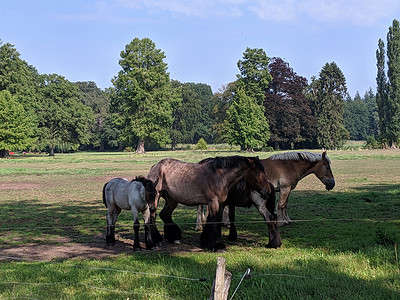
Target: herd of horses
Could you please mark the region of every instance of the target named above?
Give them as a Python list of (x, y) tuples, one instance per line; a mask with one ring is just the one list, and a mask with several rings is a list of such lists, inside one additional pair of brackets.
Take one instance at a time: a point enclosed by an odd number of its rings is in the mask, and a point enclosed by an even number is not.
[[(197, 215), (196, 230), (202, 230), (200, 237), (200, 247), (213, 251), (225, 248), (221, 234), (222, 223), (230, 223), (228, 240), (235, 240), (237, 236), (235, 224), (235, 207), (250, 207), (254, 205), (267, 224), (269, 240), (267, 247), (274, 248), (280, 247), (282, 242), (278, 229), (278, 225), (290, 224), (291, 221), (287, 214), (287, 206), (289, 195), (301, 179), (310, 174), (314, 174), (325, 186), (327, 190), (331, 190), (335, 185), (334, 177), (330, 166), (331, 162), (325, 152), (319, 154), (308, 152), (289, 152), (274, 155), (266, 159), (261, 160), (257, 157), (235, 156), (208, 158), (196, 163), (190, 163), (170, 158), (163, 159), (151, 167), (147, 177), (139, 176), (131, 181), (123, 178), (114, 178), (103, 186), (103, 201), (107, 209), (107, 228), (106, 241), (109, 245), (115, 243), (114, 231), (117, 218), (121, 210), (131, 210), (134, 223), (134, 249), (140, 249), (139, 236), (139, 213), (142, 213), (145, 225), (145, 248), (150, 249), (161, 243), (163, 239), (156, 226), (156, 211), (161, 197), (166, 201), (159, 215), (164, 224), (164, 237), (168, 242), (178, 244), (182, 237), (180, 227), (172, 220), (172, 214), (178, 205), (197, 206)], [(279, 192), (279, 200), (276, 207), (275, 200), (276, 192)], [(228, 220), (222, 221), (224, 213), (228, 216)], [(204, 215), (204, 206), (207, 207)]]

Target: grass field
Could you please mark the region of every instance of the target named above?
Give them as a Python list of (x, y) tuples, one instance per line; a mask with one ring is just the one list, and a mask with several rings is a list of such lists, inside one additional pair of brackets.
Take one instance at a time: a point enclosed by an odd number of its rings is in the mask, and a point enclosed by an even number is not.
[[(146, 175), (153, 164), (165, 157), (172, 157), (193, 163), (207, 157), (236, 155), (240, 152), (223, 150), (187, 151), (151, 152), (140, 156), (130, 153), (92, 153), (58, 154), (53, 158), (46, 156), (16, 156), (0, 161), (0, 299), (209, 299), (217, 258), (222, 255), (227, 261), (227, 268), (233, 275), (229, 298), (247, 269), (251, 268), (251, 278), (243, 280), (233, 299), (400, 299), (400, 150), (329, 151), (336, 182), (335, 188), (329, 193), (313, 174), (302, 180), (290, 196), (288, 212), (294, 224), (280, 228), (283, 245), (278, 249), (267, 249), (267, 227), (254, 208), (237, 210), (238, 242), (227, 242), (227, 250), (222, 253), (206, 252), (198, 248), (200, 233), (194, 231), (196, 215), (195, 208), (179, 206), (173, 217), (183, 230), (183, 245), (164, 245), (156, 250), (132, 252), (132, 219), (129, 211), (122, 212), (117, 223), (118, 243), (113, 247), (107, 247), (104, 240), (106, 211), (101, 200), (102, 187), (111, 178), (120, 176), (131, 178), (139, 174)], [(259, 152), (260, 158), (266, 158), (273, 153)], [(157, 218), (158, 227), (162, 234), (162, 222)], [(225, 227), (222, 232), (226, 236), (228, 231)]]

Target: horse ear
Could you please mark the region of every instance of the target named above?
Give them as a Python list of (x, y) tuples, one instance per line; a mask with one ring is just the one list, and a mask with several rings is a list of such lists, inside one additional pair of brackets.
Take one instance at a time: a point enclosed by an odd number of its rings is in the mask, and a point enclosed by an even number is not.
[(322, 159), (324, 160), (326, 157), (327, 153), (325, 150), (322, 154)]

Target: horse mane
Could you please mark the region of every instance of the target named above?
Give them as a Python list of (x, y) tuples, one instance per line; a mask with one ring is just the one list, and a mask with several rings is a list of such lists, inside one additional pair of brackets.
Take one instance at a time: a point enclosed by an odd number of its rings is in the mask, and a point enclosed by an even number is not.
[[(269, 157), (268, 159), (275, 160), (292, 160), (294, 161), (303, 160), (311, 162), (318, 162), (322, 160), (322, 154), (303, 151), (294, 151), (292, 152), (288, 152), (275, 154)], [(331, 162), (327, 155), (326, 158), (327, 159), (330, 164)]]
[(245, 164), (250, 166), (249, 159), (253, 160), (257, 168), (262, 169), (260, 170), (264, 171), (264, 167), (263, 166), (258, 158), (259, 157), (253, 157), (233, 156), (229, 156), (227, 157), (223, 157), (207, 158), (202, 160), (197, 164), (203, 164), (207, 163), (214, 169), (232, 169), (236, 168)]

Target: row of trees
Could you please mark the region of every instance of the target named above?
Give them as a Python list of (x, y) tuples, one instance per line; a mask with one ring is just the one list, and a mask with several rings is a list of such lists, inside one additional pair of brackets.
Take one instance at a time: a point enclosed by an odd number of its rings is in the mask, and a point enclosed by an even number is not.
[[(92, 82), (70, 82), (62, 76), (55, 74), (39, 74), (35, 68), (22, 59), (13, 45), (0, 43), (0, 155), (5, 156), (9, 150), (33, 149), (49, 151), (52, 156), (55, 151), (73, 151), (79, 149), (121, 149), (125, 147), (135, 147), (138, 154), (148, 149), (170, 146), (174, 149), (178, 143), (196, 143), (201, 137), (209, 143), (225, 142), (240, 146), (242, 150), (251, 150), (268, 146), (278, 149), (313, 148), (320, 147), (329, 149), (341, 147), (346, 139), (365, 139), (369, 136), (380, 137), (387, 145), (397, 146), (400, 134), (400, 83), (400, 37), (399, 24), (395, 19), (388, 32), (388, 51), (384, 50), (384, 43), (379, 39), (377, 55), (377, 95), (370, 88), (361, 99), (358, 92), (353, 100), (348, 96), (345, 77), (338, 66), (333, 62), (325, 64), (317, 77), (312, 77), (310, 81), (299, 75), (282, 58), (268, 58), (264, 50), (247, 48), (238, 62), (239, 73), (236, 80), (224, 86), (215, 95), (208, 84), (183, 83), (170, 79), (164, 53), (148, 38), (140, 39), (136, 38), (121, 51), (119, 63), (122, 68), (111, 81), (113, 86), (104, 91), (100, 89)], [(385, 72), (386, 52), (388, 56), (388, 76)]]

